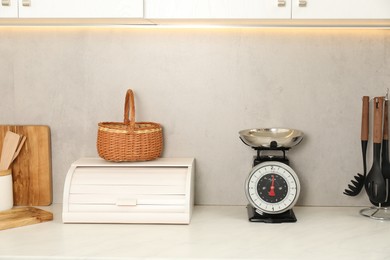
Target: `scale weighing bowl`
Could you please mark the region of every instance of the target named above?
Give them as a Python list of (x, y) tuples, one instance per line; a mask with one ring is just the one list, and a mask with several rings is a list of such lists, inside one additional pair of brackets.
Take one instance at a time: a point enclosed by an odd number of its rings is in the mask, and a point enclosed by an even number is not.
[(239, 132), (241, 140), (247, 145), (252, 147), (281, 148), (281, 147), (286, 148), (290, 148), (298, 144), (302, 141), (304, 135), (302, 131), (293, 129), (279, 128), (258, 128), (256, 129), (249, 129), (243, 130)]

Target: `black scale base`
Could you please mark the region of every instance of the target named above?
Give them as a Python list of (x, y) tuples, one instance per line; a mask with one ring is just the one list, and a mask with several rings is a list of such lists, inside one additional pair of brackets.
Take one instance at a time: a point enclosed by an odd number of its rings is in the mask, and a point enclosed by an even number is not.
[(248, 217), (250, 222), (254, 222), (273, 223), (290, 223), (297, 222), (297, 220), (294, 213), (292, 209), (289, 210), (285, 212), (278, 214), (265, 214), (267, 213), (260, 214), (255, 211), (255, 208), (248, 204), (247, 207)]

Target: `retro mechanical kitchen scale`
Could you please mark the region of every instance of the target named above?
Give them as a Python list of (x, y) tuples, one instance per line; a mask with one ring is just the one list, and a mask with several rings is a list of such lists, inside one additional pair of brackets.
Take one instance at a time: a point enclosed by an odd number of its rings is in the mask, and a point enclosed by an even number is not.
[(248, 176), (245, 183), (245, 188), (246, 196), (250, 204), (247, 207), (249, 221), (254, 222), (276, 223), (291, 222), (296, 222), (297, 220), (292, 208), (298, 200), (300, 189), (300, 183), (297, 175), (293, 169), (289, 166), (289, 161), (286, 155), (287, 151), (301, 142), (303, 138), (303, 132), (294, 129), (274, 128), (264, 128), (260, 129), (250, 129), (239, 131), (240, 139), (247, 145), (256, 150), (257, 154), (254, 158), (253, 167)]

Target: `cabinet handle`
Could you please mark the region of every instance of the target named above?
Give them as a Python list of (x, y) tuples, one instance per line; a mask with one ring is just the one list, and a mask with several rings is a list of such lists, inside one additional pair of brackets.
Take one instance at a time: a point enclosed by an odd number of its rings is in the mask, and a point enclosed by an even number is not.
[(22, 0), (22, 5), (26, 7), (31, 6), (31, 1), (29, 0)]
[(10, 0), (2, 0), (2, 6), (10, 6)]
[(306, 7), (307, 5), (307, 1), (305, 0), (299, 0), (299, 7)]
[(278, 0), (278, 7), (282, 7), (286, 6), (286, 1), (284, 0)]

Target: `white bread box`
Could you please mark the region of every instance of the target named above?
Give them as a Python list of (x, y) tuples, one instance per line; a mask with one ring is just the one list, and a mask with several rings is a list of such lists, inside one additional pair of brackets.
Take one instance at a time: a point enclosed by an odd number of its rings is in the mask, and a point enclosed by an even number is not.
[(152, 161), (140, 162), (109, 162), (99, 158), (82, 158), (72, 164), (67, 174), (64, 186), (63, 207), (63, 213), (62, 218), (64, 223), (153, 223), (176, 224), (189, 224), (191, 217), (194, 201), (194, 158), (160, 158)]

